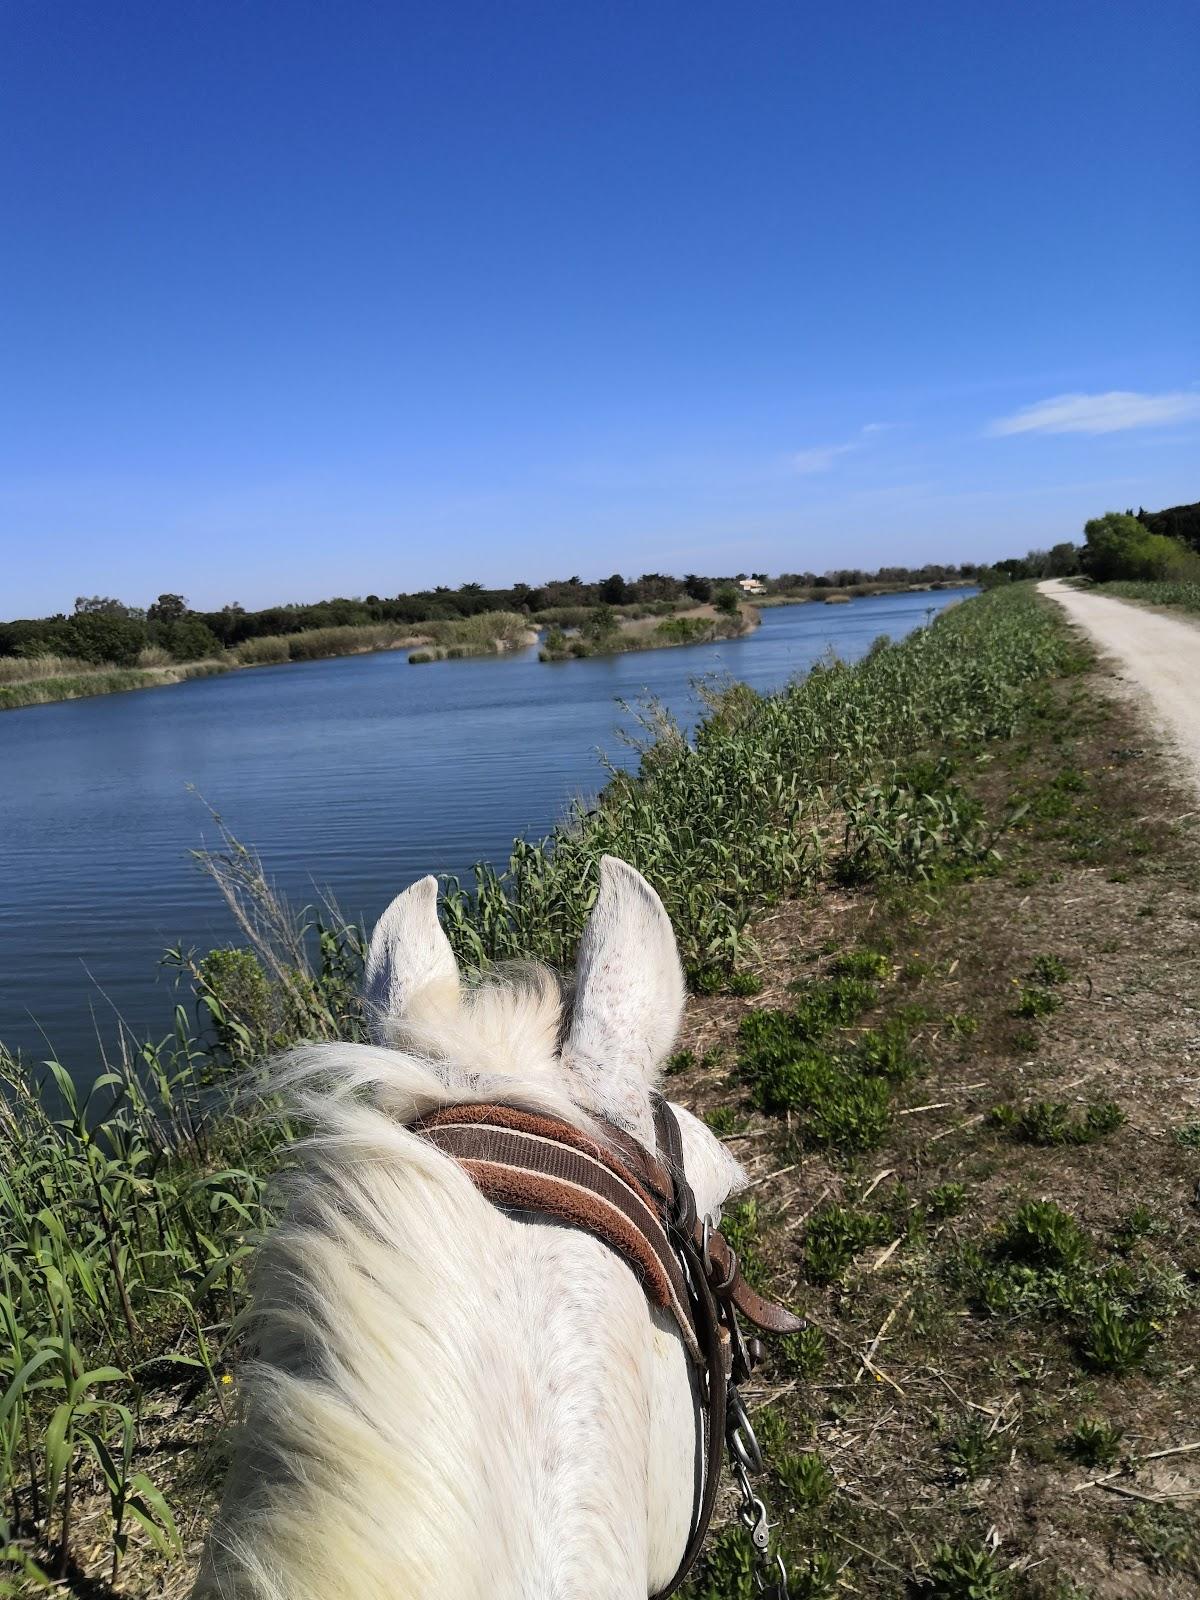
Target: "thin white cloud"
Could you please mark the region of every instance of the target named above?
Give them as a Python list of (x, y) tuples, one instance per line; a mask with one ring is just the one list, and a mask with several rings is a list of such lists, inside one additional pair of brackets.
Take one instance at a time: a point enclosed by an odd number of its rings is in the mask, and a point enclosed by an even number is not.
[(856, 436), (850, 440), (835, 444), (811, 447), (791, 454), (787, 460), (792, 471), (801, 474), (821, 473), (830, 469), (839, 457), (860, 449), (869, 436), (886, 430), (894, 425), (888, 423), (869, 423), (861, 428)]
[(1057, 434), (1070, 433), (1103, 434), (1200, 418), (1200, 391), (1178, 391), (1156, 394), (1145, 394), (1129, 391), (1111, 391), (1099, 394), (1066, 394), (1048, 399), (991, 423), (986, 430), (987, 435), (995, 437), (1034, 432)]

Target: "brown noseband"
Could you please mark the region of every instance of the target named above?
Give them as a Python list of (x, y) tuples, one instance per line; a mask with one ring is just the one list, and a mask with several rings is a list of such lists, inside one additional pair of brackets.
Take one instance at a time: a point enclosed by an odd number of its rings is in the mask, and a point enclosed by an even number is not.
[(758, 1341), (746, 1345), (738, 1324), (738, 1312), (761, 1330), (778, 1333), (798, 1332), (806, 1324), (783, 1307), (760, 1296), (743, 1280), (736, 1254), (722, 1235), (697, 1216), (695, 1197), (684, 1175), (682, 1139), (676, 1116), (664, 1098), (655, 1095), (654, 1110), (657, 1150), (653, 1155), (624, 1131), (600, 1120), (603, 1141), (557, 1118), (496, 1104), (450, 1106), (419, 1121), (412, 1129), (459, 1162), (483, 1196), (501, 1209), (538, 1212), (588, 1232), (615, 1250), (636, 1274), (649, 1301), (672, 1314), (697, 1373), (697, 1425), (704, 1465), (685, 1552), (672, 1579), (653, 1599), (664, 1600), (678, 1588), (698, 1556), (712, 1518), (726, 1443), (743, 1492), (743, 1510), (757, 1508), (761, 1514), (747, 1519), (757, 1556), (768, 1562), (767, 1522), (745, 1476), (762, 1464), (737, 1389), (752, 1373)]

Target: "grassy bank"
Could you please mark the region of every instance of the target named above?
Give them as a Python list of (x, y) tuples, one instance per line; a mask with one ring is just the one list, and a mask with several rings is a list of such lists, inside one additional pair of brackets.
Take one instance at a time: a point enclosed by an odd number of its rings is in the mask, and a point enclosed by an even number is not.
[(87, 668), (58, 675), (43, 676), (0, 684), (0, 710), (11, 709), (139, 689), (155, 688), (226, 672), (233, 664), (222, 659), (142, 668)]
[[(507, 871), (448, 886), (445, 923), (460, 956), (471, 965), (521, 952), (569, 963), (605, 851), (646, 871), (672, 912), (695, 992), (671, 1087), (748, 1157), (756, 1183), (731, 1223), (753, 1271), (810, 1307), (822, 1328), (780, 1351), (752, 1399), (774, 1461), (771, 1495), (802, 1574), (792, 1593), (897, 1595), (907, 1580), (931, 1576), (935, 1596), (999, 1595), (1050, 1578), (1029, 1496), (1083, 1481), (1058, 1439), (1082, 1417), (1126, 1431), (1116, 1448), (1149, 1455), (1196, 1396), (1178, 1387), (1160, 1404), (1161, 1375), (1191, 1324), (1193, 1253), (1180, 1186), (1189, 1127), (1154, 1066), (1158, 949), (1195, 950), (1195, 924), (1181, 919), (1197, 883), (1191, 841), (1144, 815), (1152, 770), (1144, 742), (1097, 702), (1057, 616), (1020, 587), (959, 606), (897, 646), (882, 642), (856, 667), (824, 666), (778, 697), (736, 688), (716, 697), (693, 741), (652, 715), (639, 776), (615, 775), (594, 811), (571, 816), (550, 842), (516, 844)], [(0, 1102), (0, 1532), (16, 1593), (59, 1573), (69, 1593), (182, 1596), (220, 1474), (220, 1437), (236, 1386), (236, 1318), (252, 1237), (269, 1220), (268, 1182), (287, 1145), (261, 1117), (228, 1104), (264, 1052), (299, 1037), (356, 1036), (361, 940), (353, 928), (304, 929), (270, 897), (251, 857), (232, 845), (214, 865), (258, 933), (256, 950), (174, 955), (197, 995), (173, 1037), (116, 1065), (89, 1099), (76, 1097), (62, 1066), (43, 1074), (7, 1060), (8, 1096)], [(1072, 1498), (1084, 1518), (1108, 1513), (1122, 1554), (1149, 1583), (1191, 1559), (1165, 1504), (1138, 1531), (1117, 1521), (1132, 1506), (1101, 1488)], [(749, 1597), (743, 1548), (724, 1534), (693, 1594)], [(1138, 1005), (1136, 1087), (1128, 1082), (1110, 1004), (1126, 1005), (1136, 972)], [(1068, 1219), (1021, 1210), (1050, 1192)], [(1095, 1428), (1069, 1449), (1106, 1450)], [(43, 1111), (45, 1088), (62, 1096), (61, 1114)]]
[(678, 611), (675, 615), (630, 617), (598, 607), (571, 635), (558, 625), (549, 629), (538, 657), (543, 663), (704, 643), (743, 636), (759, 625), (759, 616), (755, 608), (741, 604), (735, 614), (728, 614), (708, 605)]
[(1134, 601), (1146, 605), (1167, 607), (1200, 614), (1200, 582), (1176, 581), (1113, 581), (1094, 586), (1096, 592)]
[(426, 659), (492, 655), (527, 646), (535, 640), (526, 617), (509, 613), (489, 612), (465, 619), (414, 626), (384, 623), (310, 629), (302, 632), (264, 636), (249, 640), (211, 660), (110, 668), (56, 657), (0, 658), (0, 711), (87, 696), (156, 687), (241, 668), (323, 659), (373, 652), (427, 647)]

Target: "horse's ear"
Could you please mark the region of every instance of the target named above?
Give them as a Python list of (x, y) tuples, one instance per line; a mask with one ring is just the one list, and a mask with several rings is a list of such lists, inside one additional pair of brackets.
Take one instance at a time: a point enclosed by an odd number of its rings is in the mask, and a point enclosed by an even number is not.
[(458, 988), (458, 965), (437, 915), (437, 879), (427, 875), (395, 898), (375, 925), (365, 963), (364, 1005), (372, 1038), (379, 1044), (391, 1044), (416, 995), (431, 986)]
[(618, 859), (606, 856), (601, 861), (599, 891), (579, 945), (572, 1027), (563, 1060), (575, 1076), (577, 1097), (582, 1105), (640, 1134), (650, 1133), (647, 1091), (657, 1083), (660, 1067), (676, 1036), (684, 1004), (684, 984), (673, 931), (659, 896), (636, 870)]

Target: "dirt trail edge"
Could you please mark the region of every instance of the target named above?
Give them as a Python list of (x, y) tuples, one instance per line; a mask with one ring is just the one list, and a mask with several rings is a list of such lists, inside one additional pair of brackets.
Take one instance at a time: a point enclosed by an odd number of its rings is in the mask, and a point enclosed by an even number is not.
[(1070, 587), (1059, 579), (1041, 582), (1038, 589), (1063, 607), (1071, 621), (1081, 626), (1103, 652), (1116, 660), (1130, 685), (1149, 701), (1152, 717), (1179, 750), (1194, 784), (1200, 790), (1200, 628), (1190, 621), (1175, 618), (1117, 599)]

